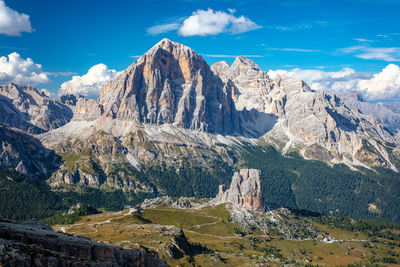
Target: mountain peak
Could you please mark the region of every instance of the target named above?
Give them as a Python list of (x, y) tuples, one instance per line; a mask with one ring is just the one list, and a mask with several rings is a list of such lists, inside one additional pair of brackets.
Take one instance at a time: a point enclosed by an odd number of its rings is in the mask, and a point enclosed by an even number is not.
[(222, 132), (233, 130), (233, 122), (235, 114), (231, 114), (231, 105), (227, 95), (223, 90), (223, 82), (215, 76), (208, 65), (200, 55), (190, 48), (182, 44), (174, 42), (168, 39), (162, 39), (138, 60), (106, 85), (100, 93), (100, 103), (104, 108), (104, 113), (110, 117), (159, 125), (166, 123), (170, 123), (180, 127), (213, 132)]
[(211, 69), (214, 73), (216, 75), (220, 77), (222, 77), (225, 73), (230, 67), (228, 63), (225, 61), (220, 61), (211, 65)]
[(236, 66), (241, 67), (246, 67), (254, 69), (260, 70), (259, 66), (252, 60), (247, 58), (244, 56), (237, 56), (233, 64), (232, 63), (232, 67)]
[(167, 38), (165, 38), (161, 40), (156, 44), (148, 51), (144, 54), (154, 56), (157, 54), (157, 51), (162, 50), (166, 51), (175, 55), (182, 55), (182, 54), (188, 57), (192, 56), (193, 55), (199, 56), (194, 50), (189, 47), (177, 42), (172, 41)]

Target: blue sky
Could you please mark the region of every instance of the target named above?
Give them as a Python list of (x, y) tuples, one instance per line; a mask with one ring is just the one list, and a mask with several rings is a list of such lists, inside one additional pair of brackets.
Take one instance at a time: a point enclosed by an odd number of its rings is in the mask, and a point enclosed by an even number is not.
[[(41, 70), (48, 76), (48, 80), (40, 80), (35, 84), (40, 88), (46, 88), (53, 92), (57, 91), (63, 82), (71, 80), (72, 75), (85, 75), (93, 65), (103, 63), (110, 69), (121, 71), (131, 64), (136, 56), (144, 53), (160, 40), (165, 37), (189, 46), (202, 55), (209, 64), (222, 60), (232, 63), (236, 55), (249, 55), (264, 70), (289, 70), (294, 68), (320, 70), (326, 72), (337, 72), (347, 67), (359, 73), (379, 73), (390, 63), (398, 65), (400, 58), (400, 1), (349, 0), (327, 1), (307, 0), (299, 1), (291, 0), (193, 1), (189, 0), (163, 1), (154, 0), (142, 1), (128, 1), (38, 0), (5, 0), (5, 5), (16, 12), (28, 15), (31, 28), (17, 29), (15, 33), (10, 31), (0, 24), (0, 56), (6, 56), (16, 51), (22, 59), (31, 58), (35, 64), (41, 64)], [(225, 16), (228, 22), (213, 32), (193, 32), (180, 30), (189, 17), (198, 14), (199, 9), (215, 17)]]

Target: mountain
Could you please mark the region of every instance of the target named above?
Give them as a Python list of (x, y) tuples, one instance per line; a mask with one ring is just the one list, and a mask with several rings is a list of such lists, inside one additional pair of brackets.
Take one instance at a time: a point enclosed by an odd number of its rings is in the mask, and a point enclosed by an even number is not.
[(252, 61), (243, 57), (238, 57), (230, 67), (226, 69), (227, 64), (221, 63), (215, 63), (219, 66), (225, 66), (225, 71), (219, 72), (222, 80), (231, 87), (232, 96), (237, 110), (246, 109), (255, 109), (261, 112), (277, 115), (278, 119), (272, 130), (262, 137), (265, 142), (272, 144), (279, 150), (285, 153), (292, 151), (299, 152), (305, 159), (313, 159), (338, 163), (344, 163), (348, 165), (360, 165), (366, 167), (383, 167), (397, 170), (396, 164), (392, 162), (388, 145), (398, 143), (396, 138), (374, 119), (361, 113), (356, 110), (352, 110), (340, 102), (334, 94), (328, 94), (323, 91), (313, 91), (302, 81), (294, 78), (277, 75), (273, 81)]
[(4, 86), (0, 86), (0, 123), (23, 130), (29, 133), (36, 134), (45, 132), (59, 127), (67, 123), (71, 120), (73, 113), (70, 108), (58, 101), (51, 98), (45, 94), (40, 92), (34, 86), (22, 86), (11, 83)]
[(61, 162), (60, 157), (55, 154), (54, 151), (45, 148), (39, 140), (19, 130), (13, 130), (6, 126), (0, 124), (0, 166), (3, 168), (12, 168), (28, 177), (37, 178), (47, 178), (51, 175), (53, 171), (57, 170)]
[(224, 91), (224, 84), (215, 76), (201, 56), (186, 46), (163, 39), (139, 59), (104, 87), (101, 92), (99, 102), (104, 108), (104, 114), (108, 117), (158, 125), (171, 122), (174, 126), (196, 130), (224, 133), (238, 131), (237, 115), (234, 111), (232, 102)]
[(400, 221), (398, 199), (400, 185), (397, 171), (400, 165), (398, 139), (375, 119), (345, 105), (336, 95), (310, 89), (305, 82), (281, 75), (271, 79), (252, 61), (244, 57), (238, 57), (230, 67), (225, 61), (210, 66), (192, 49), (164, 38), (125, 70), (103, 87), (98, 101), (74, 96), (63, 96), (55, 102), (73, 111), (72, 120), (62, 126), (34, 136), (49, 150), (53, 151), (61, 160), (60, 165), (46, 181), (54, 192), (65, 197), (75, 192), (96, 208), (102, 208), (98, 204), (99, 197), (88, 198), (79, 192), (112, 192), (121, 204), (134, 204), (145, 197), (166, 195), (175, 196), (207, 197), (216, 196), (218, 184), (230, 184), (234, 171), (240, 169), (260, 169), (266, 186), (261, 192), (266, 202), (294, 208), (359, 217), (377, 217)]
[(376, 119), (380, 123), (393, 133), (397, 134), (400, 130), (400, 109), (399, 105), (395, 104), (378, 102), (379, 103), (370, 103), (365, 101), (362, 96), (360, 92), (349, 92), (345, 93), (339, 93), (338, 96), (347, 106), (358, 109), (363, 113), (367, 115), (370, 115)]

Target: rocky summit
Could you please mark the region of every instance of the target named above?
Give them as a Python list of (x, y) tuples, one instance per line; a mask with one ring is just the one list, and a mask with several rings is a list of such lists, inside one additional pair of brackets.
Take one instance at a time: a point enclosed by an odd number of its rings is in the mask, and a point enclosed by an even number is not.
[(225, 203), (231, 203), (235, 207), (241, 207), (249, 211), (260, 212), (265, 212), (265, 203), (263, 198), (260, 174), (261, 174), (260, 170), (254, 169), (241, 169), (240, 172), (235, 172), (232, 178), (232, 181), (229, 189), (224, 185), (220, 185), (218, 194), (213, 201), (218, 204)]
[(199, 54), (188, 47), (164, 38), (120, 75), (109, 83), (102, 89), (99, 101), (104, 108), (105, 115), (109, 117), (159, 125), (169, 123), (179, 127), (212, 132), (230, 132), (238, 130), (237, 115), (234, 111), (233, 103), (224, 90), (224, 86), (220, 79), (211, 71), (208, 65)]

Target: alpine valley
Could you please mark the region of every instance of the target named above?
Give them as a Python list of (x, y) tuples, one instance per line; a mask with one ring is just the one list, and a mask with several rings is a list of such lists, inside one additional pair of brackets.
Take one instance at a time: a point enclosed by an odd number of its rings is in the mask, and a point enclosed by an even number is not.
[[(33, 87), (10, 84), (0, 87), (1, 148), (2, 187), (8, 187), (10, 193), (2, 194), (0, 212), (2, 216), (17, 220), (42, 219), (67, 209), (81, 201), (95, 207), (114, 210), (139, 203), (142, 199), (167, 195), (173, 197), (215, 197), (219, 184), (229, 184), (234, 171), (244, 167), (260, 169), (262, 174), (264, 200), (269, 204), (327, 214), (350, 216), (356, 218), (379, 218), (400, 222), (400, 175), (400, 144), (395, 127), (388, 127), (376, 118), (346, 104), (336, 94), (312, 90), (307, 84), (295, 78), (277, 75), (273, 80), (252, 61), (240, 55), (230, 67), (224, 60), (209, 66), (200, 55), (186, 46), (164, 38), (125, 70), (103, 87), (98, 100), (65, 95), (55, 100)], [(24, 205), (21, 198), (33, 200)]]
[[(170, 265), (210, 265), (210, 258), (218, 265), (307, 264), (313, 261), (322, 265), (364, 263), (399, 263), (400, 181), (400, 150), (398, 114), (394, 106), (367, 103), (356, 93), (338, 95), (312, 89), (302, 80), (278, 75), (272, 79), (251, 60), (238, 56), (230, 67), (224, 60), (209, 66), (199, 54), (185, 45), (163, 39), (103, 87), (97, 100), (71, 95), (64, 95), (55, 100), (32, 86), (23, 86), (12, 83), (0, 87), (0, 265), (9, 266), (30, 266), (31, 262), (65, 264), (78, 260), (82, 264), (118, 263), (126, 267), (130, 259), (148, 266), (164, 266), (155, 256)], [(15, 221), (38, 221), (50, 223), (58, 233), (40, 223), (20, 224)], [(110, 245), (75, 237), (70, 234), (83, 235)], [(77, 249), (63, 251), (64, 242)]]

